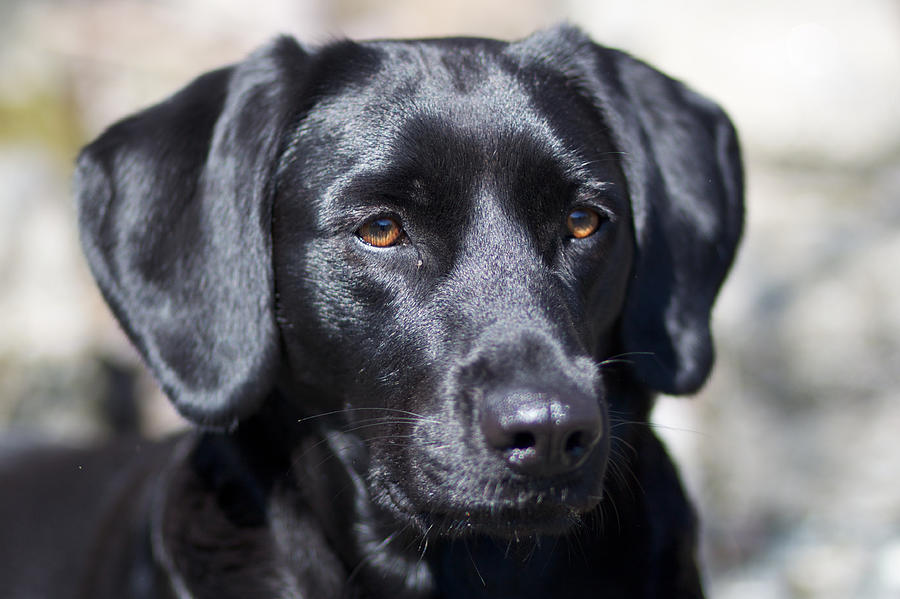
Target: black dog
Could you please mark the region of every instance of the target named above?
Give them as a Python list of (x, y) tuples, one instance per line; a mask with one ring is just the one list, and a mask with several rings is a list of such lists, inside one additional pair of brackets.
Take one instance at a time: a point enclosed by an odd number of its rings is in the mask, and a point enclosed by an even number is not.
[(699, 389), (712, 365), (709, 311), (731, 262), (742, 226), (742, 174), (734, 130), (718, 107), (628, 55), (595, 45), (576, 30), (562, 26), (515, 43), (478, 39), (334, 43), (313, 51), (283, 37), (234, 66), (204, 75), (173, 97), (113, 126), (82, 153), (76, 174), (83, 242), (93, 273), (119, 320), (181, 413), (200, 425), (201, 432), (164, 443), (63, 453), (45, 450), (18, 456), (0, 495), (6, 549), (0, 556), (3, 597), (313, 597), (517, 597), (702, 597), (694, 555), (696, 523), (669, 458), (646, 424), (655, 392), (685, 394)]

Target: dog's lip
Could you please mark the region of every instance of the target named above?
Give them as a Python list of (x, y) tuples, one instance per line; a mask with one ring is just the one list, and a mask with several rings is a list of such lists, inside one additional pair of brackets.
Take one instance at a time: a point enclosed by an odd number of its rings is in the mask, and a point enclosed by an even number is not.
[[(560, 503), (525, 509), (506, 506), (463, 510), (433, 511), (419, 512), (414, 518), (421, 523), (424, 530), (442, 535), (461, 536), (475, 534), (483, 534), (514, 539), (522, 537), (547, 534), (551, 535), (563, 533), (580, 524), (586, 513), (591, 511), (586, 505), (577, 507)], [(599, 500), (591, 505), (595, 507), (599, 504)]]
[(407, 515), (423, 532), (455, 536), (471, 534), (486, 534), (510, 538), (539, 534), (560, 534), (578, 524), (586, 514), (598, 507), (602, 499), (602, 490), (595, 493), (587, 492), (582, 485), (564, 484), (560, 480), (556, 485), (522, 491), (515, 497), (495, 498), (489, 501), (483, 497), (458, 497), (451, 503), (426, 501), (422, 502), (415, 501), (395, 483), (386, 485), (386, 493), (382, 495), (388, 499), (394, 511)]

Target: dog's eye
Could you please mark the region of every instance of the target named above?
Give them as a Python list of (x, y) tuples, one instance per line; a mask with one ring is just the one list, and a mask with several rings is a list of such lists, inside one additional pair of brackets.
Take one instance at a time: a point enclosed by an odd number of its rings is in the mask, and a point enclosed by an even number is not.
[(579, 239), (587, 237), (596, 232), (602, 222), (600, 215), (594, 210), (587, 208), (577, 208), (568, 213), (567, 219), (567, 226), (569, 231), (573, 237)]
[(364, 224), (357, 230), (357, 234), (362, 241), (371, 246), (382, 248), (393, 246), (403, 237), (403, 229), (397, 221), (389, 217), (381, 217), (372, 220)]

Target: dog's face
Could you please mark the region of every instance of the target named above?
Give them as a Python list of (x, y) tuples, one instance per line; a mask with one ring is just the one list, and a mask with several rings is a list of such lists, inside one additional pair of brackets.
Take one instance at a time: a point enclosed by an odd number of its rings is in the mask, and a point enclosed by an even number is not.
[(626, 186), (614, 150), (599, 115), (559, 74), (547, 73), (539, 82), (519, 77), (483, 44), (398, 43), (359, 50), (356, 60), (369, 62), (361, 73), (320, 98), (290, 138), (275, 198), (273, 238), (278, 311), (292, 374), (308, 387), (333, 397), (370, 449), (369, 479), (373, 496), (427, 528), (511, 525), (555, 529), (599, 501), (609, 440), (602, 372), (597, 363), (617, 346), (612, 334), (624, 301), (634, 245)]
[(253, 412), (276, 385), (308, 416), (337, 411), (335, 434), (360, 440), (368, 459), (358, 469), (373, 501), (421, 530), (508, 536), (563, 531), (600, 501), (611, 436), (608, 403), (614, 391), (603, 362), (629, 356), (629, 377), (647, 389), (681, 393), (697, 389), (710, 368), (709, 312), (740, 232), (740, 166), (730, 124), (717, 109), (643, 64), (589, 42), (575, 30), (557, 29), (514, 44), (470, 39), (333, 45), (310, 54), (284, 39), (235, 67), (207, 75), (170, 100), (114, 127), (84, 152), (78, 172), (85, 250), (108, 301), (181, 411), (203, 425), (235, 422)]

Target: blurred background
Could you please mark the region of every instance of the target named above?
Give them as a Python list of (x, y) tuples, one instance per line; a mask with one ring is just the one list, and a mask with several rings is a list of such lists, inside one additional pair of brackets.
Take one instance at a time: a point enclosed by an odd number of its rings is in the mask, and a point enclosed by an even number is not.
[(628, 50), (721, 102), (735, 120), (742, 137), (748, 175), (748, 226), (744, 246), (714, 315), (719, 361), (713, 378), (698, 398), (661, 399), (654, 424), (675, 454), (702, 515), (704, 569), (711, 599), (900, 598), (900, 4), (895, 0), (759, 0), (752, 2), (637, 0), (462, 0), (452, 3), (427, 0), (273, 0), (266, 2), (195, 0), (1, 0), (0, 5), (0, 429), (8, 440), (40, 433), (64, 440), (94, 439), (124, 429), (157, 436), (182, 425), (140, 366), (92, 284), (78, 245), (69, 183), (76, 149), (116, 119), (163, 98), (200, 72), (238, 59), (276, 33), (290, 33), (311, 44), (342, 37), (410, 37), (461, 34), (516, 38), (564, 19), (579, 25), (601, 42)]

